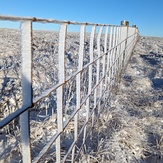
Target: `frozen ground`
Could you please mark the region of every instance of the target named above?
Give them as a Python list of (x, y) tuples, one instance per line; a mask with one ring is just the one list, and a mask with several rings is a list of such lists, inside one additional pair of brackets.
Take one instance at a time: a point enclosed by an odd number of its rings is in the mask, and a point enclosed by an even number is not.
[[(119, 88), (108, 103), (101, 115), (92, 132), (92, 136), (88, 140), (88, 149), (85, 154), (80, 158), (80, 162), (99, 162), (132, 163), (139, 162), (144, 163), (163, 162), (163, 119), (163, 58), (163, 38), (141, 37), (125, 72), (123, 74)], [(20, 45), (18, 31), (6, 31), (4, 29), (0, 31), (0, 60), (0, 86), (1, 92), (0, 97), (0, 119), (2, 119), (21, 105), (20, 69)], [(33, 52), (33, 81), (34, 97), (39, 95), (48, 88), (58, 83), (57, 57), (58, 51), (58, 34), (54, 33), (48, 32), (45, 33), (35, 32), (32, 44)], [(52, 135), (56, 134), (56, 119), (54, 114), (56, 110), (46, 108), (56, 108), (56, 91), (50, 97), (50, 98), (40, 102), (30, 114), (31, 124), (31, 133), (33, 156), (37, 155), (42, 147), (48, 142)], [(13, 128), (15, 121), (5, 132), (1, 129), (0, 134), (0, 162), (16, 162), (21, 159), (19, 151), (20, 145), (20, 135), (19, 126)], [(66, 51), (66, 64), (67, 68), (66, 77), (75, 72), (77, 67), (79, 42), (79, 35), (71, 33), (68, 37)], [(72, 108), (75, 104), (74, 94), (75, 90), (73, 89), (74, 83), (73, 81), (66, 85), (67, 90), (65, 99), (70, 102), (65, 104), (67, 108)], [(84, 57), (85, 65), (89, 60), (89, 40), (85, 40), (86, 53)], [(65, 131), (65, 141), (71, 130), (71, 123), (68, 131)], [(52, 151), (45, 159), (53, 161), (50, 157), (55, 153)], [(87, 84), (86, 75), (87, 73), (83, 73), (83, 79)], [(64, 140), (65, 145), (63, 144), (64, 148), (68, 145)], [(3, 134), (7, 131), (7, 135)], [(55, 76), (55, 81), (53, 80)]]
[(122, 77), (121, 81), (119, 85), (119, 89), (116, 93), (108, 103), (107, 107), (100, 116), (100, 118), (93, 131), (93, 136), (90, 138), (92, 141), (86, 155), (81, 158), (81, 162), (86, 162), (87, 159), (89, 163), (90, 162), (97, 162), (120, 163), (163, 163), (163, 38), (141, 37), (134, 51), (134, 53)]

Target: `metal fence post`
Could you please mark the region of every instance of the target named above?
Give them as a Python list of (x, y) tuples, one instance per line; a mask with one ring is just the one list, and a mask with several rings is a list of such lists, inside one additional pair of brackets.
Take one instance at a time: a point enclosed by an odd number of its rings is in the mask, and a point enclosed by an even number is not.
[(107, 66), (108, 80), (107, 81), (109, 82), (106, 82), (106, 85), (110, 84), (111, 80), (111, 64), (112, 66), (111, 61), (112, 57), (111, 59), (111, 55), (112, 51), (111, 53), (112, 43), (112, 37), (113, 31), (113, 27), (110, 27), (110, 31), (109, 42), (109, 50), (108, 54), (107, 63), (108, 65)]
[[(62, 84), (65, 82), (65, 48), (66, 38), (67, 28), (67, 24), (62, 24), (60, 28), (59, 37), (59, 49), (58, 56), (59, 72), (59, 83)], [(63, 91), (64, 85), (61, 85), (57, 90), (57, 121), (58, 133), (63, 131), (63, 99)], [(56, 140), (56, 162), (59, 163), (61, 162), (61, 145), (60, 134)]]
[(122, 21), (121, 22), (121, 26), (129, 26), (129, 21), (124, 20)]
[(112, 30), (112, 36), (111, 47), (112, 49), (110, 54), (110, 58), (111, 60), (110, 61), (111, 65), (110, 63), (111, 67), (111, 85), (113, 81), (114, 83), (113, 79), (114, 75), (114, 62), (115, 48), (114, 49), (115, 44), (115, 40), (116, 36), (115, 38), (116, 32), (116, 27), (113, 27)]
[[(109, 80), (108, 80), (110, 77), (109, 71), (110, 61), (110, 52), (109, 54), (110, 47), (109, 49), (110, 43), (110, 38), (109, 41), (109, 46), (108, 43), (105, 43), (105, 47), (106, 57), (106, 61), (105, 65), (106, 63), (105, 76), (106, 74), (105, 79), (105, 92), (106, 90), (108, 86)], [(108, 29), (107, 33), (110, 32), (110, 28), (108, 26), (108, 28), (107, 31)], [(107, 98), (107, 94), (105, 93), (105, 98)]]
[[(85, 33), (85, 25), (81, 25), (80, 28), (80, 43), (79, 52), (78, 67), (78, 71), (80, 71), (83, 69), (83, 65), (84, 49)], [(81, 81), (80, 80), (81, 76), (81, 72), (78, 75), (77, 73), (76, 80), (76, 109), (77, 111), (80, 107), (81, 103), (81, 83), (80, 85)], [(74, 141), (77, 141), (78, 137), (78, 113), (77, 113), (74, 118)], [(75, 146), (72, 151), (72, 161), (70, 162), (74, 162)]]
[(120, 27), (117, 27), (117, 44), (116, 42), (117, 46), (116, 44), (117, 48), (117, 52), (116, 59), (116, 74), (119, 75), (119, 65), (120, 67), (119, 63), (120, 51), (120, 44), (119, 46), (120, 40)]
[[(103, 75), (100, 75), (100, 81), (102, 78), (102, 81), (100, 83), (100, 97), (102, 97), (103, 92), (105, 89), (104, 83), (105, 79), (104, 80), (105, 76), (105, 63), (106, 59), (107, 47), (107, 43), (108, 31), (108, 27), (106, 27), (105, 32), (105, 34), (101, 36), (104, 38), (104, 51), (102, 52), (100, 52), (100, 56), (103, 52), (104, 53), (103, 57), (99, 60), (101, 60), (100, 64), (102, 65), (102, 70), (100, 70), (100, 73)], [(99, 106), (101, 103), (102, 102), (99, 102)], [(105, 99), (105, 97), (102, 98)]]
[[(94, 39), (95, 35), (96, 26), (93, 26), (92, 29), (90, 37), (90, 61), (91, 65), (89, 67), (89, 83), (88, 94), (91, 94), (92, 88), (92, 77), (93, 79), (92, 75), (92, 71), (93, 65), (92, 67), (93, 59), (93, 54), (94, 46), (93, 48), (94, 43)], [(88, 99), (87, 104), (88, 109), (90, 106), (90, 99)], [(94, 119), (94, 113), (93, 111), (92, 120), (92, 125), (93, 127)]]
[(112, 57), (113, 61), (112, 72), (112, 80), (114, 76), (115, 78), (115, 74), (116, 70), (115, 72), (116, 66), (116, 62), (115, 64), (116, 58), (116, 47), (115, 49), (117, 38), (117, 27), (114, 27), (113, 41), (113, 48), (112, 52), (113, 50)]
[[(108, 48), (108, 35), (109, 27), (107, 25), (105, 32), (104, 46), (104, 50), (105, 56), (107, 56)], [(105, 72), (106, 68), (105, 70), (105, 66), (104, 65), (103, 72), (104, 72)], [(106, 59), (103, 61), (105, 65), (106, 60), (105, 62)], [(103, 73), (103, 74), (104, 77), (104, 73)]]
[(124, 64), (125, 60), (126, 52), (127, 41), (128, 33), (128, 28), (129, 22), (127, 21), (122, 21), (121, 24), (121, 41), (125, 41), (122, 43), (123, 48), (121, 49), (123, 49), (122, 60), (122, 69), (123, 71), (125, 64), (124, 66), (125, 62)]
[[(99, 32), (97, 38), (97, 49), (98, 57), (100, 57), (101, 53), (101, 37), (103, 29), (103, 26), (101, 26), (99, 30)], [(98, 59), (97, 62), (97, 67), (96, 80), (96, 84), (99, 84), (100, 76), (100, 59)], [(97, 102), (97, 90), (99, 86), (97, 86), (97, 88), (95, 90), (95, 95), (96, 101), (94, 102)], [(98, 113), (99, 115), (100, 110), (99, 112), (100, 105), (100, 101), (97, 107)], [(102, 93), (100, 89), (100, 98)]]
[[(31, 21), (23, 21), (21, 24), (21, 57), (22, 65), (21, 70), (22, 96), (23, 106), (27, 108), (31, 106), (32, 104), (32, 78), (31, 80), (32, 74), (32, 61), (31, 42), (31, 35), (32, 25)], [(31, 157), (30, 140), (30, 136), (29, 112), (27, 109), (27, 111), (21, 114), (20, 117), (20, 121), (21, 137), (22, 151), (22, 155), (23, 163), (30, 163), (31, 161)]]

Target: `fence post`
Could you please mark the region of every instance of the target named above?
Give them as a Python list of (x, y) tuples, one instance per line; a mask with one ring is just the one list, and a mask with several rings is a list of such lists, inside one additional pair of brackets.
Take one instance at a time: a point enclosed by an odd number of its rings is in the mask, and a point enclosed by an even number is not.
[[(84, 52), (84, 48), (85, 32), (85, 25), (81, 25), (80, 28), (80, 43), (79, 52), (78, 67), (78, 71), (81, 71), (83, 69), (83, 62)], [(80, 96), (81, 90), (80, 91), (81, 87), (80, 80), (81, 76), (81, 72), (78, 75), (77, 73), (76, 80), (76, 109), (77, 111), (80, 107), (81, 103), (81, 94)], [(77, 113), (74, 118), (74, 141), (77, 141), (78, 137), (78, 113)], [(71, 162), (74, 162), (75, 148), (75, 146), (72, 151), (72, 155)]]
[(124, 64), (126, 53), (126, 48), (127, 44), (128, 30), (129, 22), (124, 20), (124, 21), (121, 22), (121, 41), (123, 41), (122, 46), (122, 52), (123, 50), (122, 55), (122, 68), (121, 68), (123, 71), (125, 64), (124, 66), (125, 62)]
[(122, 21), (121, 22), (121, 26), (129, 26), (129, 21), (124, 20)]
[[(105, 82), (107, 78), (108, 77), (106, 73), (107, 69), (107, 67), (108, 63), (106, 62), (108, 55), (107, 49), (108, 47), (107, 48), (108, 44), (108, 33), (109, 27), (107, 26), (105, 31), (104, 44), (104, 52), (105, 54), (103, 58), (103, 79), (104, 77), (103, 81), (104, 79), (102, 86), (100, 87), (104, 87), (102, 88), (104, 92), (105, 91), (107, 87), (106, 84), (106, 82)], [(104, 94), (104, 104), (105, 102), (106, 94)]]
[[(113, 50), (112, 55), (112, 81), (115, 75), (116, 63), (115, 65), (116, 51), (115, 45), (116, 46), (117, 32), (117, 27), (114, 27), (113, 38), (113, 44), (112, 45), (113, 47), (112, 52)], [(114, 81), (113, 80), (113, 82), (114, 82)]]
[[(101, 53), (101, 37), (103, 29), (103, 26), (101, 26), (99, 30), (99, 32), (97, 38), (97, 49), (98, 57), (100, 57)], [(96, 79), (96, 85), (99, 84), (100, 76), (100, 62), (101, 64), (100, 59), (97, 60), (97, 64)], [(100, 89), (100, 93), (99, 91), (97, 95), (97, 91), (99, 86), (97, 86), (97, 88), (95, 90), (95, 99), (96, 97), (95, 102), (97, 102), (97, 98), (99, 95), (100, 97), (102, 93)], [(100, 101), (97, 107), (97, 112), (99, 115), (100, 109), (99, 111), (100, 105)], [(97, 105), (96, 103), (95, 107)]]
[(111, 86), (113, 81), (114, 82), (113, 80), (114, 74), (114, 62), (115, 48), (114, 49), (115, 43), (115, 39), (116, 31), (116, 27), (112, 27), (110, 33), (111, 36), (110, 41), (110, 50), (111, 48), (110, 53), (110, 76), (111, 82), (110, 81)]
[[(22, 63), (21, 68), (21, 75), (22, 93), (22, 99), (23, 103), (22, 105), (26, 108), (30, 107), (32, 104), (32, 78), (31, 80), (32, 74), (32, 61), (31, 42), (32, 35), (31, 31), (32, 29), (32, 25), (31, 21), (24, 21), (22, 22), (21, 23), (21, 59)], [(27, 109), (27, 111), (21, 114), (20, 117), (20, 125), (21, 135), (22, 153), (22, 157), (23, 163), (30, 163), (31, 161), (31, 155), (30, 140), (30, 136), (29, 112)]]
[[(94, 39), (95, 35), (96, 26), (93, 26), (92, 29), (90, 37), (90, 63), (94, 62), (93, 61), (93, 52), (94, 48), (93, 47), (94, 43)], [(90, 95), (92, 90), (92, 66), (93, 68), (92, 63), (89, 67), (89, 76), (88, 91), (89, 96)], [(87, 108), (91, 107), (90, 106), (90, 98), (88, 98), (87, 103)], [(92, 124), (93, 126), (94, 118), (94, 113), (93, 111), (92, 120)]]
[[(119, 66), (120, 62), (119, 64), (120, 50), (120, 44), (119, 46), (120, 40), (120, 27), (117, 27), (117, 44), (116, 42), (117, 46), (117, 50), (116, 61), (116, 74), (119, 75), (119, 69), (120, 67), (119, 68), (120, 64)], [(118, 78), (118, 80), (119, 80), (119, 79)]]
[[(62, 24), (60, 28), (59, 37), (59, 48), (58, 57), (59, 75), (59, 83), (62, 84), (65, 82), (65, 48), (66, 38), (67, 28), (67, 24)], [(63, 131), (63, 99), (63, 93), (64, 85), (61, 85), (57, 90), (57, 121), (58, 133)], [(60, 134), (56, 140), (56, 162), (59, 163), (61, 162), (61, 145)]]
[(107, 61), (107, 67), (108, 79), (106, 81), (106, 85), (109, 86), (111, 81), (111, 55), (112, 51), (111, 53), (112, 43), (112, 39), (113, 27), (110, 27), (110, 31), (109, 42), (109, 49)]

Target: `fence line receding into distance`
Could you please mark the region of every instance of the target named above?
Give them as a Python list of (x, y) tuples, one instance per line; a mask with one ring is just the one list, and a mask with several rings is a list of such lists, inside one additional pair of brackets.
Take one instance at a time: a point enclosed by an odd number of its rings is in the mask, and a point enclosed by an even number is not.
[[(55, 162), (64, 162), (68, 161), (73, 162), (77, 159), (81, 151), (85, 146), (85, 142), (90, 132), (90, 128), (92, 127), (101, 111), (105, 106), (113, 87), (117, 81), (129, 60), (135, 45), (138, 39), (138, 30), (135, 26), (133, 27), (122, 25), (122, 26), (74, 22), (66, 21), (61, 21), (49, 19), (29, 18), (6, 16), (0, 16), (0, 21), (15, 21), (21, 24), (18, 33), (18, 37), (20, 37), (20, 57), (17, 62), (18, 67), (20, 71), (20, 83), (21, 105), (17, 104), (14, 109), (11, 109), (7, 114), (2, 111), (6, 109), (7, 105), (1, 108), (2, 117), (0, 117), (0, 127), (2, 131), (2, 143), (4, 150), (0, 155), (2, 160), (6, 160), (19, 159), (23, 162), (37, 162), (47, 160), (51, 160)], [(47, 38), (45, 40), (46, 31), (42, 32), (38, 37), (32, 28), (34, 23), (44, 23), (54, 25), (58, 25), (59, 31), (51, 32), (49, 38), (53, 40), (50, 45)], [(79, 26), (79, 32), (69, 32), (69, 26)], [(43, 36), (42, 43), (46, 45), (46, 49), (42, 50), (39, 44), (36, 48), (36, 43), (40, 41)], [(13, 149), (18, 150), (16, 146), (20, 146), (19, 156), (13, 156)], [(14, 56), (4, 58), (1, 54), (0, 59), (6, 64), (7, 58), (11, 59)], [(8, 71), (6, 66), (1, 65), (1, 69), (6, 75)], [(35, 93), (35, 82), (40, 89), (39, 93)], [(9, 138), (12, 134), (12, 145), (10, 145)], [(19, 134), (15, 137), (17, 131)], [(13, 147), (9, 148), (7, 144)], [(48, 50), (53, 47), (52, 51)], [(17, 68), (13, 68), (15, 72)], [(46, 87), (50, 83), (51, 81), (51, 85)], [(44, 86), (43, 91), (41, 86)]]

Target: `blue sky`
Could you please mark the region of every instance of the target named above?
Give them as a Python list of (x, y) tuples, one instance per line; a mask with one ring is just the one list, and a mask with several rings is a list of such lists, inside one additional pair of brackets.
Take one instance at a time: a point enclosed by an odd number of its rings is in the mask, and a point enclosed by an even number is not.
[[(0, 15), (6, 15), (23, 16), (45, 18), (51, 18), (61, 20), (66, 20), (83, 22), (87, 22), (107, 24), (112, 24), (119, 25), (122, 20), (128, 20), (130, 23), (130, 25), (136, 24), (139, 29), (141, 35), (152, 36), (163, 37), (163, 0), (0, 0)], [(0, 27), (4, 26), (4, 22), (0, 21)]]

